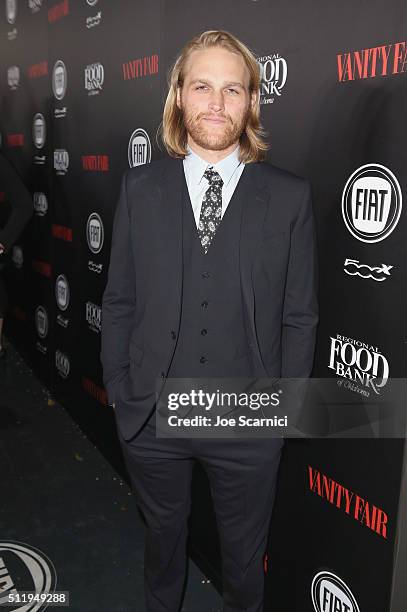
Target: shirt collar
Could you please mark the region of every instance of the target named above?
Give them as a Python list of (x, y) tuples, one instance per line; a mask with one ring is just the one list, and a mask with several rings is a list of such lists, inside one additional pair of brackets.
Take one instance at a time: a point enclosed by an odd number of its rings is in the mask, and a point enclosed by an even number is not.
[(218, 172), (222, 179), (224, 186), (227, 186), (237, 168), (241, 163), (238, 158), (239, 154), (239, 144), (235, 149), (235, 150), (226, 157), (215, 164), (207, 162), (194, 152), (188, 144), (187, 147), (187, 154), (184, 159), (184, 163), (193, 184), (197, 185), (201, 182), (204, 173), (209, 166), (212, 166), (214, 170)]

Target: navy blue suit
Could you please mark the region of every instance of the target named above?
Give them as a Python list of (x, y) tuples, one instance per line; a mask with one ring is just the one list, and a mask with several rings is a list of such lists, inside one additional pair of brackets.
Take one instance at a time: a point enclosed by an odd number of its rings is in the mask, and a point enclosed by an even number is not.
[(263, 583), (262, 562), (276, 489), (277, 474), (283, 442), (281, 438), (245, 439), (156, 438), (154, 418), (156, 379), (163, 385), (167, 377), (208, 377), (308, 378), (312, 368), (318, 312), (316, 292), (317, 270), (314, 223), (309, 182), (264, 162), (246, 165), (207, 255), (202, 252), (185, 183), (182, 160), (168, 158), (125, 172), (114, 222), (108, 281), (102, 303), (102, 360), (109, 401), (114, 402), (118, 432), (135, 495), (147, 523), (145, 563), (145, 595), (148, 612), (177, 612), (181, 604), (185, 577), (187, 524), (190, 508), (190, 486), (194, 462), (199, 460), (208, 475), (221, 543), (224, 612), (261, 612)]

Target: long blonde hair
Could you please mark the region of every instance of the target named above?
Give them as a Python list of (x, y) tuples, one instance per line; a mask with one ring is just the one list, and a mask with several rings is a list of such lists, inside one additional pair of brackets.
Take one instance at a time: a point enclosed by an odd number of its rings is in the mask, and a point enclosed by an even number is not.
[(187, 153), (187, 131), (184, 124), (182, 111), (177, 105), (177, 88), (183, 86), (185, 74), (185, 66), (190, 54), (194, 51), (215, 47), (221, 47), (242, 56), (249, 71), (250, 78), (249, 85), (249, 93), (256, 92), (256, 99), (254, 104), (250, 107), (246, 126), (240, 138), (240, 161), (247, 163), (255, 162), (264, 160), (269, 146), (263, 139), (265, 132), (260, 121), (260, 103), (259, 96), (260, 74), (259, 66), (253, 54), (247, 46), (227, 31), (217, 30), (210, 30), (203, 33), (189, 41), (181, 51), (168, 75), (168, 85), (169, 89), (166, 100), (163, 113), (163, 119), (158, 129), (157, 136), (160, 136), (169, 155), (173, 157), (184, 157)]

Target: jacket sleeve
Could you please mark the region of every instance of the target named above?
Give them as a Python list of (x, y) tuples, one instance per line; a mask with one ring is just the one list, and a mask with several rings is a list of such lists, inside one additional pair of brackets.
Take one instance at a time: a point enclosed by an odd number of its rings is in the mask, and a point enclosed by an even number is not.
[(315, 346), (316, 332), (318, 321), (318, 270), (315, 226), (313, 213), (310, 182), (306, 181), (301, 204), (297, 218), (292, 229), (291, 238), (290, 255), (286, 282), (282, 322), (282, 377), (291, 378), (307, 378), (312, 370)]
[(4, 189), (7, 199), (11, 205), (11, 213), (4, 228), (0, 230), (0, 242), (4, 247), (6, 253), (11, 248), (26, 225), (33, 213), (33, 203), (31, 195), (20, 176), (8, 160), (2, 155), (0, 155), (0, 183)]
[(108, 403), (115, 403), (115, 390), (117, 382), (126, 375), (129, 365), (129, 341), (134, 319), (136, 298), (135, 273), (132, 255), (129, 207), (127, 196), (127, 184), (128, 170), (122, 177), (120, 193), (114, 216), (111, 250), (107, 284), (102, 297), (102, 318), (101, 351), (100, 355), (103, 368), (103, 380), (108, 396)]

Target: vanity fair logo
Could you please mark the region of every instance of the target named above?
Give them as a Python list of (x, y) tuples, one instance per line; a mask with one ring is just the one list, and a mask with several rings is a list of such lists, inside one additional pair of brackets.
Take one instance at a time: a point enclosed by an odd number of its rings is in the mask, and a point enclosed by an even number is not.
[(389, 518), (387, 513), (382, 509), (335, 480), (309, 465), (308, 468), (308, 483), (310, 491), (333, 506), (345, 513), (362, 525), (368, 528), (384, 539), (388, 537)]
[(158, 74), (159, 70), (159, 58), (158, 54), (153, 54), (151, 55), (129, 60), (129, 61), (122, 63), (123, 80), (128, 80), (147, 77)]
[(350, 589), (341, 578), (329, 571), (317, 572), (313, 579), (311, 587), (311, 596), (315, 612), (361, 612), (353, 594)]
[(282, 91), (286, 83), (288, 70), (286, 60), (277, 53), (256, 58), (260, 68), (260, 86), (259, 90), (260, 96), (260, 104), (269, 104), (274, 103), (275, 96), (279, 97), (282, 95)]
[(338, 81), (343, 82), (352, 81), (362, 79), (389, 76), (406, 73), (407, 69), (407, 45), (405, 41), (360, 50), (347, 52), (337, 55)]
[(389, 169), (382, 165), (373, 163), (362, 166), (352, 173), (345, 185), (342, 196), (342, 214), (346, 227), (353, 236), (364, 243), (373, 243), (381, 241), (388, 237), (396, 227), (400, 218), (402, 207), (402, 195), (399, 183), (395, 176)]
[(59, 20), (65, 17), (69, 14), (69, 0), (63, 0), (57, 4), (53, 5), (48, 11), (48, 23), (54, 23)]
[(48, 75), (48, 64), (47, 60), (43, 60), (43, 61), (38, 62), (27, 67), (27, 75), (29, 79), (34, 79), (41, 78)]
[(82, 167), (84, 171), (99, 172), (105, 172), (109, 171), (109, 155), (103, 154), (82, 155)]

